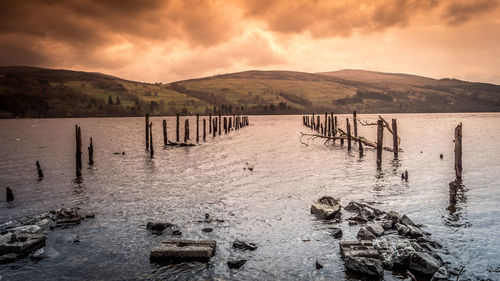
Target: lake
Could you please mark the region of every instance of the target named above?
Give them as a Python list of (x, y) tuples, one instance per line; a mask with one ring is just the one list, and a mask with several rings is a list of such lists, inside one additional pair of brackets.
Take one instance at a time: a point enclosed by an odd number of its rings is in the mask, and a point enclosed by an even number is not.
[[(467, 114), (411, 114), (383, 115), (386, 119), (397, 118), (402, 151), (397, 162), (391, 152), (384, 152), (381, 171), (376, 169), (376, 151), (365, 148), (365, 157), (359, 158), (355, 147), (350, 154), (343, 148), (304, 137), (299, 141), (300, 132), (311, 133), (310, 129), (302, 126), (302, 116), (250, 116), (250, 126), (215, 138), (210, 135), (196, 147), (162, 147), (161, 117), (152, 117), (155, 154), (152, 159), (145, 150), (144, 118), (26, 119), (0, 120), (0, 223), (42, 213), (56, 208), (76, 206), (95, 213), (95, 218), (86, 220), (77, 226), (65, 229), (48, 230), (47, 246), (57, 253), (54, 257), (35, 261), (28, 259), (0, 266), (1, 280), (57, 280), (61, 279), (82, 280), (176, 279), (181, 280), (271, 280), (282, 279), (347, 280), (337, 242), (355, 239), (359, 227), (349, 227), (344, 219), (339, 225), (345, 232), (340, 241), (331, 236), (331, 225), (315, 218), (309, 211), (311, 204), (323, 195), (330, 195), (341, 200), (343, 207), (353, 200), (367, 202), (384, 211), (394, 210), (407, 215), (415, 222), (426, 225), (425, 231), (432, 233), (432, 239), (444, 245), (446, 253), (441, 256), (456, 268), (465, 267), (460, 278), (467, 280), (500, 279), (500, 141), (500, 114), (495, 113)], [(159, 267), (149, 262), (149, 251), (161, 241), (170, 237), (151, 235), (143, 226), (149, 221), (165, 221), (178, 224), (185, 239), (213, 239), (217, 241), (217, 252), (208, 264), (192, 263)], [(465, 191), (454, 212), (449, 211), (449, 182), (454, 179), (454, 128), (459, 122), (463, 122), (463, 180)], [(82, 181), (75, 182), (75, 152), (74, 129), (75, 123), (82, 127), (84, 165)], [(257, 251), (245, 252), (232, 249), (232, 242), (237, 239), (257, 243)], [(240, 270), (228, 270), (227, 260), (240, 258), (249, 260)], [(375, 141), (376, 127), (358, 126), (359, 134)], [(90, 136), (94, 142), (94, 167), (89, 169), (87, 150)], [(175, 138), (175, 117), (167, 117), (169, 139)], [(4, 190), (7, 185), (14, 190), (15, 200), (7, 205)], [(225, 221), (216, 223), (200, 222), (206, 213)], [(38, 180), (35, 164), (39, 160), (46, 178)], [(358, 114), (359, 119), (374, 121), (378, 116)], [(384, 139), (387, 146), (392, 146), (392, 137), (386, 132)], [(400, 174), (409, 171), (409, 182), (401, 181)], [(195, 136), (194, 116), (191, 120), (191, 139)], [(315, 270), (316, 259), (324, 265), (323, 270)], [(348, 115), (338, 115), (342, 128)], [(212, 233), (201, 232), (203, 227), (213, 227)], [(393, 278), (386, 270), (386, 280)], [(76, 236), (81, 243), (72, 243)], [(253, 166), (253, 172), (243, 168)]]

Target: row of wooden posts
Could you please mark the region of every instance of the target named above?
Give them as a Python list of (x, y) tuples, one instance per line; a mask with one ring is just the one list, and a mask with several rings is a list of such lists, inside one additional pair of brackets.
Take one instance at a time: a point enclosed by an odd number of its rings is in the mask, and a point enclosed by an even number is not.
[[(215, 138), (218, 132), (219, 137), (222, 133), (222, 130), (226, 134), (240, 129), (249, 125), (249, 120), (248, 116), (243, 116), (237, 115), (229, 116), (215, 115), (212, 119), (212, 114), (209, 114), (208, 119), (208, 134), (212, 134)], [(184, 121), (184, 141), (180, 143), (180, 114), (176, 114), (176, 140), (175, 142), (168, 140), (167, 127), (166, 119), (163, 119), (163, 141), (164, 146), (193, 146), (194, 144), (188, 142), (190, 139), (189, 119), (187, 117)], [(152, 157), (154, 155), (154, 151), (152, 133), (152, 122), (149, 121), (149, 114), (147, 114), (145, 120), (145, 131), (146, 149)], [(196, 143), (199, 143), (200, 139), (200, 115), (196, 113)], [(203, 123), (202, 140), (206, 142), (207, 130), (207, 118), (202, 118)]]
[[(391, 126), (384, 118), (380, 116), (376, 123), (362, 123), (357, 117), (357, 112), (353, 110), (352, 121), (353, 135), (351, 129), (351, 120), (347, 117), (346, 119), (345, 132), (338, 124), (337, 116), (333, 116), (333, 111), (329, 114), (325, 112), (323, 122), (321, 119), (321, 115), (303, 115), (303, 125), (317, 131), (317, 134), (313, 134), (312, 136), (325, 138), (333, 140), (333, 144), (338, 138), (343, 147), (345, 139), (347, 142), (347, 148), (350, 152), (352, 148), (352, 142), (358, 143), (358, 148), (360, 157), (363, 156), (363, 144), (377, 149), (377, 165), (380, 166), (382, 162), (382, 150), (393, 151), (395, 160), (398, 158), (400, 139), (397, 133), (397, 120), (393, 118)], [(361, 136), (358, 136), (358, 123), (365, 126), (368, 125), (377, 125), (377, 142), (372, 142)], [(388, 129), (393, 136), (393, 144), (392, 148), (386, 147), (383, 146), (383, 141), (384, 127)], [(307, 136), (312, 134), (303, 134)]]

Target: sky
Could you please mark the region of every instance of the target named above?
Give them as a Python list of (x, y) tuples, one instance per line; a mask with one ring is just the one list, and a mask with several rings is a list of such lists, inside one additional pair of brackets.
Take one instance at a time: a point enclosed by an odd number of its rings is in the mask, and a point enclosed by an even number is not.
[(105, 73), (132, 80), (150, 82), (167, 82), (254, 69), (320, 72), (344, 69), (357, 69), (414, 74), (435, 78), (451, 78), (500, 84), (500, 0), (373, 0), (369, 1), (283, 0), (224, 1), (210, 0), (71, 0), (67, 1), (49, 0), (26, 0), (22, 1), (0, 0), (0, 66), (22, 65), (79, 70)]

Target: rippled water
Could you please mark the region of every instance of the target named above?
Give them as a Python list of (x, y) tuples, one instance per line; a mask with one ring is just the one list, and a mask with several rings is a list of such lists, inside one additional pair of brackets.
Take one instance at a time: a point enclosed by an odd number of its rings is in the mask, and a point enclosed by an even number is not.
[[(250, 116), (250, 126), (220, 137), (207, 136), (207, 141), (196, 147), (162, 148), (161, 118), (153, 116), (155, 147), (156, 154), (152, 160), (144, 149), (144, 118), (35, 119), (0, 120), (0, 222), (36, 214), (64, 206), (76, 206), (95, 212), (96, 217), (72, 228), (49, 231), (47, 244), (58, 252), (58, 256), (36, 262), (26, 259), (12, 264), (0, 265), (0, 276), (6, 280), (93, 279), (151, 279), (174, 278), (185, 280), (208, 279), (257, 280), (284, 279), (346, 279), (337, 240), (333, 239), (328, 228), (332, 226), (316, 219), (309, 212), (310, 205), (323, 194), (340, 198), (343, 206), (352, 200), (374, 202), (377, 208), (405, 213), (416, 222), (427, 225), (425, 230), (433, 234), (433, 239), (445, 245), (449, 252), (444, 258), (458, 268), (466, 266), (462, 276), (474, 280), (483, 278), (500, 279), (500, 203), (500, 143), (500, 114), (401, 114), (387, 117), (396, 117), (404, 151), (395, 163), (390, 153), (384, 153), (382, 171), (376, 171), (374, 151), (367, 149), (365, 158), (359, 159), (356, 150), (350, 154), (339, 146), (324, 145), (322, 140), (309, 140), (307, 147), (299, 142), (300, 132), (311, 132), (301, 125), (301, 116)], [(216, 239), (217, 253), (207, 266), (202, 264), (187, 264), (159, 267), (149, 263), (149, 250), (169, 236), (153, 236), (143, 228), (146, 221), (168, 221), (179, 225), (186, 239)], [(448, 210), (448, 183), (454, 178), (453, 161), (453, 131), (458, 122), (463, 122), (464, 170), (465, 197), (458, 203), (455, 214)], [(84, 165), (83, 182), (74, 183), (74, 126), (77, 122), (82, 128), (85, 152), (91, 136), (94, 141), (95, 168)], [(230, 244), (237, 239), (254, 242), (259, 246), (255, 252), (243, 252), (232, 249)], [(228, 259), (249, 259), (240, 270), (229, 270), (226, 264)], [(11, 186), (17, 199), (10, 206), (5, 203), (4, 186)], [(349, 228), (343, 221), (344, 241), (355, 238), (358, 227)], [(374, 140), (376, 128), (372, 127), (359, 127), (360, 134)], [(219, 223), (200, 223), (206, 213), (226, 221)], [(41, 182), (37, 179), (35, 163), (39, 159), (46, 176)], [(169, 137), (174, 136), (174, 118), (168, 117)], [(409, 170), (409, 182), (401, 182), (400, 172)], [(359, 115), (362, 119), (375, 120), (377, 115)], [(315, 270), (316, 259), (325, 266), (322, 270)], [(243, 170), (246, 162), (255, 167), (253, 171)], [(201, 232), (203, 227), (214, 227), (213, 233)], [(73, 244), (72, 235), (77, 235), (81, 243)], [(385, 142), (390, 145), (390, 137), (386, 133)], [(124, 151), (125, 155), (112, 154)]]

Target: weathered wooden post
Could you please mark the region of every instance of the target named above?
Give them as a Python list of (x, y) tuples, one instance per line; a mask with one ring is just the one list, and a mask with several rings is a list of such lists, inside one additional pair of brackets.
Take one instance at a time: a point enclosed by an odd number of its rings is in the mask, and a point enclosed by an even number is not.
[(209, 113), (209, 134), (212, 133), (212, 115), (213, 114)]
[(331, 135), (331, 120), (329, 115), (327, 118), (328, 123), (327, 121), (328, 124), (327, 125), (327, 136), (330, 137)]
[(225, 134), (227, 134), (227, 127), (228, 129), (227, 122), (227, 117), (224, 117), (224, 126), (223, 124), (224, 128)]
[(398, 150), (399, 152), (398, 141), (397, 124), (397, 123), (396, 119), (392, 119), (392, 123), (393, 139), (393, 148), (394, 158), (397, 159), (398, 157)]
[(146, 146), (146, 150), (150, 149), (149, 148), (149, 114), (146, 114), (145, 123), (145, 130)]
[(150, 122), (149, 127), (149, 132), (150, 142), (149, 140), (150, 146), (149, 150), (150, 152), (150, 156), (153, 157), (154, 155), (153, 139), (152, 132), (152, 122)]
[(358, 139), (359, 156), (360, 158), (363, 157), (363, 146), (361, 140)]
[(196, 141), (198, 144), (199, 140), (199, 114), (196, 114)]
[(220, 136), (221, 134), (221, 130), (222, 132), (221, 125), (222, 122), (221, 113), (219, 113), (219, 117), (217, 118), (219, 118), (218, 123), (218, 132)]
[(214, 117), (213, 120), (212, 129), (213, 137), (217, 136), (216, 135), (216, 129), (217, 117)]
[(203, 118), (203, 141), (207, 140), (206, 139), (206, 120), (207, 119)]
[(184, 137), (184, 141), (186, 144), (187, 140), (189, 140), (189, 120), (187, 119), (185, 119)]
[(89, 160), (89, 165), (92, 166), (94, 165), (93, 154), (93, 140), (91, 136), (90, 138), (90, 144), (88, 148)]
[(231, 131), (232, 127), (232, 117), (230, 116), (228, 120), (228, 131)]
[(382, 159), (383, 139), (383, 131), (384, 127), (383, 125), (383, 121), (379, 119), (378, 121), (377, 119), (377, 168), (380, 169), (381, 167)]
[(180, 124), (180, 120), (179, 113), (177, 113), (176, 116), (176, 142), (179, 142), (180, 136), (179, 137), (180, 133), (180, 127), (179, 129)]
[(327, 130), (326, 132), (327, 128), (327, 112), (325, 112), (324, 119), (323, 134), (325, 137), (327, 134)]
[(460, 181), (461, 179), (462, 181), (462, 123), (460, 123), (455, 129), (455, 167), (456, 179)]
[(456, 199), (458, 187), (460, 186), (460, 182), (457, 180), (455, 180), (449, 183), (450, 195), (450, 200), (449, 200), (451, 205), (457, 204), (456, 203)]
[(324, 131), (323, 127), (323, 123), (321, 123), (320, 126), (320, 134), (323, 135), (323, 131)]
[(36, 161), (36, 165), (39, 179), (40, 178), (43, 178), (44, 176), (42, 169), (41, 169), (39, 161)]
[(349, 120), (349, 118), (346, 118), (346, 123), (347, 139), (347, 146), (349, 152), (351, 149), (351, 128)]
[[(338, 127), (337, 116), (334, 117), (333, 136), (336, 137), (337, 133), (337, 131)], [(335, 138), (333, 141), (334, 145), (335, 143)]]
[(81, 131), (80, 127), (77, 125), (75, 125), (75, 129), (76, 147), (76, 152), (75, 156), (76, 160), (76, 177), (81, 177), (82, 173), (82, 148)]
[(164, 146), (166, 147), (168, 144), (167, 126), (167, 124), (166, 119), (163, 119), (163, 134)]
[(330, 115), (331, 126), (330, 128), (331, 132), (331, 136), (334, 136), (334, 119), (333, 112), (331, 112)]
[(320, 125), (320, 117), (318, 114), (317, 118), (316, 131), (318, 131), (319, 133)]
[(6, 201), (9, 202), (14, 200), (14, 195), (12, 189), (10, 187), (6, 187)]
[(353, 111), (353, 122), (354, 136), (357, 137), (358, 137), (357, 126), (357, 112), (355, 111)]

